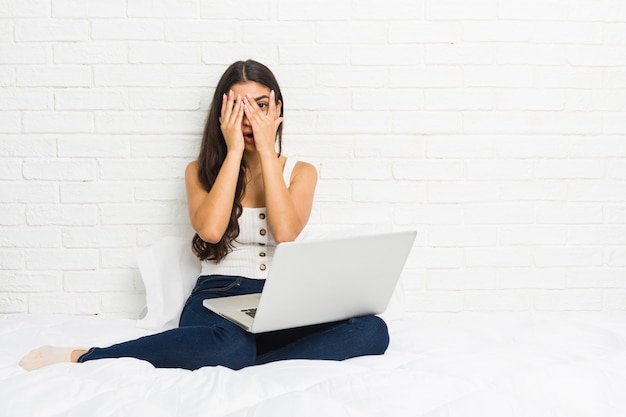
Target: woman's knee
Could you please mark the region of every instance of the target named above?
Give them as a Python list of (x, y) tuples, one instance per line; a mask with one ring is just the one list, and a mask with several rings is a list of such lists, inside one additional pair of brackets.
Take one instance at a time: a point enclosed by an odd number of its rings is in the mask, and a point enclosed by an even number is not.
[(221, 340), (221, 344), (220, 352), (222, 359), (219, 364), (235, 370), (241, 369), (254, 364), (256, 359), (256, 342), (253, 335), (237, 327), (233, 332), (232, 328), (228, 329), (218, 326), (214, 326), (219, 329), (218, 331)]
[(383, 354), (388, 348), (390, 339), (387, 325), (383, 319), (377, 316), (371, 315), (350, 319), (349, 323), (356, 328), (361, 336), (361, 342), (366, 349), (368, 354)]
[(236, 370), (249, 366), (254, 364), (256, 357), (256, 344), (254, 338), (246, 332), (240, 329), (227, 326), (212, 325), (195, 327), (203, 334), (198, 342), (201, 347), (196, 350), (196, 354), (193, 360), (195, 369), (206, 366), (224, 366)]

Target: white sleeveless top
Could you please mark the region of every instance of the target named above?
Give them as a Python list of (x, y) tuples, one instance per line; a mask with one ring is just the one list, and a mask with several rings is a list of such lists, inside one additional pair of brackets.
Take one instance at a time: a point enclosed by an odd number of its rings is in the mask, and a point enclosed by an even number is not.
[[(242, 214), (239, 219), (240, 233), (235, 241), (233, 250), (218, 263), (214, 261), (203, 261), (201, 275), (218, 275), (241, 276), (253, 279), (265, 279), (269, 271), (276, 245), (275, 241), (269, 230), (266, 213), (266, 208), (244, 208)], [(283, 174), (285, 184), (289, 187), (291, 174), (297, 160), (286, 159)]]

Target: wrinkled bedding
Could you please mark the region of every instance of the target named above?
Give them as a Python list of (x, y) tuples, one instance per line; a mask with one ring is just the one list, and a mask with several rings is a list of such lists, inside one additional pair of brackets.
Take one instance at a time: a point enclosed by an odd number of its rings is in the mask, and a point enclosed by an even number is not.
[(489, 417), (528, 416), (537, 417), (626, 416), (626, 313), (526, 314), (464, 314), (453, 315), (422, 315), (389, 321), (392, 343), (384, 356), (356, 358), (342, 362), (296, 360), (280, 362), (233, 371), (222, 367), (206, 367), (193, 372), (179, 369), (156, 369), (146, 362), (128, 358), (93, 361), (82, 364), (59, 364), (28, 373), (16, 365), (23, 354), (40, 345), (81, 346), (104, 345), (152, 333), (131, 320), (96, 317), (24, 315), (0, 318), (0, 416), (58, 417), (63, 416), (192, 416), (265, 417), (282, 415), (299, 416)]

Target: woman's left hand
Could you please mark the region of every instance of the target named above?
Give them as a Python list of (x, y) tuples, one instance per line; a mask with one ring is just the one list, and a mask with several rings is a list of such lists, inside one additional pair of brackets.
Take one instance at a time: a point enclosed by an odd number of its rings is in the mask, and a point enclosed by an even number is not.
[(284, 118), (280, 116), (280, 110), (283, 103), (276, 103), (274, 90), (270, 92), (269, 102), (267, 110), (260, 107), (254, 99), (248, 92), (244, 98), (244, 111), (253, 131), (255, 144), (257, 151), (261, 152), (266, 151), (275, 151), (274, 143), (278, 129)]

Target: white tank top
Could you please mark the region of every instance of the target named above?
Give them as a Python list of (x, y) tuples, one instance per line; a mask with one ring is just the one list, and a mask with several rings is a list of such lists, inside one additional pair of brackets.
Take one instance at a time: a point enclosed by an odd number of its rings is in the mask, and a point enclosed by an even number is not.
[[(265, 208), (244, 208), (239, 220), (240, 232), (234, 243), (234, 250), (218, 263), (211, 261), (202, 261), (202, 275), (218, 275), (241, 276), (253, 279), (265, 279), (268, 274), (276, 245), (275, 241), (269, 230)], [(286, 186), (289, 187), (292, 172), (297, 160), (286, 159), (283, 175)]]

